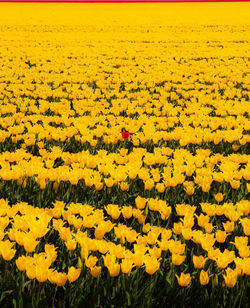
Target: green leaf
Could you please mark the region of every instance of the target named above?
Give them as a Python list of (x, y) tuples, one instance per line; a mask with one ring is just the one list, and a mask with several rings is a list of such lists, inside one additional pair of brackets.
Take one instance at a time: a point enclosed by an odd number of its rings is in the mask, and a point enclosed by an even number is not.
[(126, 295), (128, 303), (128, 306), (132, 305), (131, 304), (131, 297), (129, 293), (129, 292), (126, 291)]

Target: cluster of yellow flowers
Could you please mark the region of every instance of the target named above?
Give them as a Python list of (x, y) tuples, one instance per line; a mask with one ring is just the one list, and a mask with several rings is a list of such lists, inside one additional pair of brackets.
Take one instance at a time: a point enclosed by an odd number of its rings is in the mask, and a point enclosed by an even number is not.
[[(149, 152), (144, 148), (136, 147), (128, 154), (128, 149), (122, 148), (118, 152), (110, 152), (102, 149), (93, 155), (87, 150), (76, 153), (64, 152), (57, 145), (47, 151), (44, 147), (39, 150), (39, 156), (33, 155), (24, 149), (18, 149), (14, 152), (5, 151), (0, 156), (0, 179), (7, 181), (16, 180), (18, 185), (25, 187), (30, 178), (35, 177), (37, 182), (43, 190), (49, 181), (54, 183), (53, 188), (57, 190), (61, 182), (65, 182), (69, 181), (72, 185), (77, 185), (80, 180), (84, 180), (85, 185), (100, 190), (105, 186), (110, 188), (119, 184), (120, 190), (125, 191), (139, 178), (144, 184), (145, 190), (152, 190), (154, 187), (159, 193), (163, 193), (166, 188), (184, 184), (184, 189), (188, 195), (192, 195), (195, 191), (195, 187), (201, 187), (203, 192), (209, 192), (212, 182), (223, 183), (230, 183), (231, 187), (235, 190), (243, 188), (250, 192), (250, 159), (249, 155), (243, 154), (235, 154), (223, 155), (218, 153), (216, 154), (208, 149), (197, 149), (195, 155), (185, 149), (172, 149), (168, 147), (158, 147), (154, 149), (153, 153)], [(62, 164), (56, 164), (59, 159)], [(216, 201), (222, 201), (217, 197)]]
[[(90, 35), (83, 26), (51, 26), (48, 38), (48, 27), (34, 25), (34, 32), (29, 31), (29, 26), (1, 28), (2, 41), (1, 52), (4, 59), (0, 87), (0, 140), (2, 152), (0, 156), (0, 178), (4, 181), (16, 180), (24, 188), (29, 178), (34, 177), (42, 190), (50, 180), (57, 191), (61, 182), (69, 181), (76, 186), (80, 180), (84, 180), (86, 186), (100, 190), (105, 186), (110, 187), (117, 185), (125, 192), (137, 177), (143, 181), (145, 190), (151, 190), (155, 187), (158, 193), (163, 193), (166, 188), (183, 184), (187, 194), (191, 196), (199, 185), (204, 193), (209, 191), (213, 182), (228, 182), (234, 190), (244, 188), (249, 192), (249, 156), (245, 154), (249, 139), (249, 92), (247, 65), (244, 56), (248, 45), (243, 41), (239, 44), (235, 39), (241, 36), (246, 26), (240, 26), (232, 30), (230, 26), (223, 26), (223, 38), (219, 32), (201, 25), (198, 30), (206, 34), (208, 42), (197, 39), (197, 28), (192, 25), (183, 26), (183, 33), (167, 25), (164, 31), (156, 25), (151, 27), (149, 34), (139, 31), (135, 25), (126, 26), (131, 31), (120, 30), (124, 35), (122, 41), (111, 37), (114, 29), (98, 23)], [(129, 140), (124, 140), (121, 134), (123, 129), (130, 133)], [(122, 144), (127, 142), (132, 146), (128, 153)], [(223, 47), (223, 53), (217, 48), (211, 48), (218, 43)], [(220, 153), (225, 148), (229, 149), (229, 154)], [(84, 37), (78, 42), (79, 33)], [(186, 42), (187, 32), (190, 38)], [(60, 47), (64, 51), (58, 54)], [(31, 41), (36, 47), (31, 48)], [(107, 147), (113, 145), (112, 151)]]
[[(60, 286), (65, 284), (68, 279), (71, 283), (81, 275), (81, 260), (78, 267), (71, 266), (67, 273), (58, 271), (51, 267), (57, 258), (57, 247), (52, 244), (45, 243), (44, 252), (40, 252), (42, 240), (46, 235), (57, 231), (60, 239), (69, 251), (74, 251), (82, 259), (94, 278), (99, 276), (103, 265), (107, 268), (111, 276), (116, 276), (121, 272), (128, 274), (135, 267), (145, 266), (145, 271), (152, 275), (160, 268), (162, 256), (165, 252), (164, 261), (169, 260), (173, 266), (180, 266), (185, 260), (187, 255), (186, 246), (190, 240), (198, 246), (196, 250), (199, 255), (194, 254), (192, 258), (194, 269), (203, 269), (206, 262), (214, 261), (218, 270), (226, 273), (225, 278), (226, 285), (233, 287), (239, 275), (250, 275), (250, 248), (248, 244), (248, 237), (250, 233), (250, 201), (244, 200), (236, 204), (225, 203), (221, 205), (201, 203), (202, 213), (194, 214), (198, 207), (185, 204), (176, 204), (174, 212), (177, 217), (181, 217), (179, 222), (173, 223), (172, 229), (150, 224), (144, 221), (154, 212), (159, 212), (162, 221), (167, 220), (172, 211), (165, 201), (157, 199), (136, 197), (134, 206), (129, 205), (120, 207), (116, 204), (109, 204), (105, 207), (105, 211), (86, 204), (72, 203), (67, 206), (63, 201), (54, 202), (53, 207), (43, 209), (34, 207), (22, 202), (10, 206), (4, 199), (0, 199), (0, 217), (1, 235), (0, 250), (2, 257), (8, 262), (17, 254), (16, 265), (20, 271), (25, 271), (29, 279), (36, 279), (40, 282), (49, 281)], [(213, 274), (210, 265), (207, 274), (204, 270), (200, 272), (201, 284), (208, 284), (208, 274)], [(134, 228), (127, 226), (126, 221), (134, 217), (139, 223)], [(226, 220), (219, 226), (217, 218), (225, 214)], [(225, 244), (224, 252), (220, 252), (220, 244)], [(20, 255), (20, 247), (24, 248), (25, 253)], [(184, 284), (181, 276), (178, 280), (180, 284)], [(228, 281), (232, 275), (236, 279)], [(228, 266), (234, 264), (234, 269)], [(189, 284), (190, 279), (185, 282)]]
[[(14, 143), (21, 142), (24, 147), (34, 145), (45, 140), (53, 140), (63, 142), (69, 142), (72, 138), (83, 144), (87, 142), (92, 146), (102, 143), (109, 144), (117, 144), (121, 139), (120, 131), (124, 128), (132, 132), (131, 139), (133, 145), (138, 146), (150, 141), (156, 145), (160, 142), (164, 143), (177, 140), (182, 147), (190, 143), (198, 145), (205, 143), (212, 143), (217, 145), (223, 142), (231, 143), (235, 152), (250, 140), (247, 132), (250, 127), (250, 123), (246, 115), (249, 109), (248, 101), (242, 98), (242, 93), (233, 100), (228, 98), (226, 94), (216, 96), (198, 92), (193, 93), (191, 89), (186, 90), (190, 98), (182, 98), (183, 93), (176, 94), (175, 90), (170, 91), (173, 87), (171, 80), (169, 85), (161, 86), (153, 85), (154, 93), (148, 88), (134, 92), (124, 90), (120, 92), (124, 97), (120, 98), (113, 94), (111, 100), (107, 97), (101, 98), (66, 98), (60, 93), (55, 93), (53, 89), (51, 95), (46, 89), (46, 99), (36, 98), (31, 98), (28, 89), (23, 90), (24, 94), (17, 93), (8, 85), (8, 91), (2, 89), (6, 94), (2, 95), (1, 108), (1, 143), (10, 138)], [(91, 85), (85, 87), (96, 93), (96, 88)], [(24, 84), (29, 89), (31, 81), (23, 80)], [(48, 88), (47, 83), (43, 83), (39, 88), (39, 94), (41, 91), (40, 87)], [(176, 97), (173, 100), (171, 93), (175, 93)], [(77, 87), (82, 88), (82, 84), (78, 83)], [(120, 88), (123, 81), (118, 81)], [(113, 85), (109, 82), (108, 87)], [(84, 89), (80, 91), (86, 93)]]
[[(28, 278), (61, 286), (78, 279), (85, 269), (95, 278), (106, 272), (114, 278), (121, 273), (129, 274), (138, 268), (145, 268), (145, 272), (151, 275), (168, 267), (180, 286), (188, 286), (192, 279), (199, 279), (201, 285), (209, 284), (210, 277), (229, 287), (234, 287), (239, 276), (250, 276), (250, 250), (248, 239), (250, 232), (250, 158), (248, 150), (250, 124), (249, 115), (249, 70), (248, 57), (249, 45), (244, 35), (249, 29), (249, 19), (243, 18), (238, 14), (219, 16), (211, 3), (208, 10), (196, 16), (190, 11), (194, 22), (179, 25), (179, 18), (184, 21), (181, 11), (176, 15), (168, 4), (156, 6), (135, 6), (133, 11), (124, 3), (125, 20), (115, 6), (109, 5), (107, 10), (93, 12), (93, 7), (86, 4), (84, 9), (69, 5), (49, 13), (41, 7), (39, 21), (36, 14), (30, 14), (29, 24), (19, 19), (35, 9), (31, 4), (21, 15), (15, 11), (7, 15), (5, 4), (0, 7), (0, 68), (0, 254), (5, 261), (14, 262), (19, 270), (25, 272)], [(50, 204), (42, 208), (23, 202), (35, 191), (40, 197), (40, 205)], [(83, 188), (94, 198), (76, 203), (74, 193)], [(209, 26), (206, 17), (210, 14), (217, 21)], [(114, 194), (114, 199), (105, 203), (105, 196)], [(45, 198), (49, 195), (55, 196), (53, 204)], [(241, 11), (244, 17), (244, 8), (250, 4), (242, 4)], [(50, 13), (58, 18), (45, 19)], [(199, 15), (200, 24), (194, 23)], [(61, 265), (67, 257), (66, 267)], [(17, 193), (11, 193), (17, 187)]]
[[(131, 140), (134, 146), (141, 145), (148, 141), (156, 145), (160, 142), (178, 141), (180, 145), (211, 143), (216, 145), (225, 142), (232, 143), (235, 150), (249, 142), (249, 133), (250, 123), (247, 114), (249, 110), (249, 89), (247, 59), (248, 44), (244, 39), (244, 33), (247, 29), (247, 25), (234, 27), (228, 26), (210, 28), (203, 26), (186, 25), (181, 32), (177, 27), (170, 27), (170, 22), (167, 17), (163, 24), (151, 26), (149, 32), (145, 32), (145, 26), (138, 27), (132, 24), (124, 24), (122, 31), (111, 19), (108, 27), (99, 21), (94, 29), (85, 25), (68, 27), (64, 26), (34, 26), (31, 32), (30, 26), (2, 26), (0, 34), (2, 38), (1, 55), (6, 61), (2, 62), (0, 81), (0, 143), (10, 139), (15, 143), (21, 142), (24, 147), (51, 140), (65, 142), (69, 141), (73, 138), (82, 143), (88, 142), (92, 147), (99, 143), (116, 144), (121, 138), (120, 134), (122, 127), (132, 133)], [(114, 31), (121, 31), (122, 39), (115, 39), (113, 35)], [(208, 38), (203, 41), (200, 36)]]

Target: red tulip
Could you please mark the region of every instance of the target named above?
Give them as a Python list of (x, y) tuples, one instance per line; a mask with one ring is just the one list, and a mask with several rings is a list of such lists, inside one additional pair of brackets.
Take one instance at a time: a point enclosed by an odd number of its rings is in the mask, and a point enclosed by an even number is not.
[(130, 133), (125, 131), (122, 131), (122, 138), (124, 139), (128, 139), (130, 135)]

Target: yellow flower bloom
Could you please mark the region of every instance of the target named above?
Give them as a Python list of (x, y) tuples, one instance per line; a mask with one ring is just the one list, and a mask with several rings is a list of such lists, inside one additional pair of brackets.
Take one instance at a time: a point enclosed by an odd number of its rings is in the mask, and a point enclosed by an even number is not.
[(190, 240), (192, 237), (193, 233), (191, 228), (184, 228), (183, 226), (182, 230), (182, 234), (185, 240)]
[(150, 178), (151, 179), (149, 179), (144, 182), (144, 186), (146, 190), (152, 190), (154, 186), (154, 180)]
[(186, 257), (185, 255), (172, 254), (172, 263), (177, 266), (181, 265), (184, 261)]
[(13, 258), (16, 252), (16, 250), (12, 248), (14, 244), (15, 243), (13, 243), (8, 240), (4, 241), (0, 241), (0, 253), (2, 256), (4, 260), (9, 261)]
[(142, 210), (143, 208), (144, 210), (147, 200), (145, 198), (141, 198), (139, 195), (135, 200), (136, 206), (137, 208)]
[(232, 221), (227, 221), (225, 224), (224, 222), (222, 223), (224, 228), (225, 232), (230, 233), (234, 230), (234, 222)]
[(36, 241), (32, 235), (30, 235), (26, 234), (24, 238), (24, 247), (25, 251), (30, 253), (34, 251), (39, 242), (40, 241)]
[(91, 275), (95, 278), (99, 277), (99, 276), (101, 272), (101, 266), (93, 266), (95, 267), (91, 268)]
[(25, 256), (21, 256), (15, 261), (16, 263), (16, 265), (20, 272), (21, 271), (25, 271), (26, 269), (26, 260)]
[(175, 275), (178, 281), (178, 284), (183, 287), (185, 287), (189, 285), (191, 281), (191, 277), (189, 273), (185, 274), (182, 272), (180, 276), (180, 278), (176, 273)]
[(126, 191), (128, 189), (129, 185), (127, 182), (121, 182), (120, 185), (120, 187), (122, 191)]
[(158, 260), (154, 257), (148, 257), (144, 259), (145, 266), (145, 270), (148, 274), (153, 275), (159, 268), (160, 264)]
[(41, 284), (41, 282), (45, 282), (47, 280), (48, 274), (48, 267), (46, 263), (42, 264), (36, 265), (36, 278)]
[(227, 274), (223, 275), (225, 282), (225, 283), (227, 287), (232, 288), (234, 287), (237, 281), (237, 271), (235, 270), (230, 269), (232, 268), (228, 268), (226, 269), (226, 273)]
[(121, 211), (124, 218), (125, 219), (129, 219), (131, 218), (133, 213), (133, 210), (132, 206), (124, 206)]
[(107, 187), (110, 188), (114, 185), (114, 181), (110, 176), (109, 178), (105, 178), (104, 180)]
[(174, 223), (174, 227), (173, 227), (172, 231), (177, 235), (181, 234), (182, 232), (183, 225), (182, 222), (178, 222), (180, 223)]
[(119, 275), (121, 266), (118, 263), (114, 262), (115, 263), (111, 263), (108, 267), (108, 270), (111, 277), (115, 277)]
[(206, 272), (203, 270), (201, 270), (199, 280), (200, 280), (200, 284), (203, 285), (207, 285), (209, 282), (209, 277), (210, 277), (212, 276), (208, 276), (207, 272)]
[(165, 190), (165, 185), (162, 183), (157, 183), (156, 186), (156, 188), (159, 193), (163, 193)]
[(207, 258), (202, 257), (204, 256), (197, 256), (193, 255), (193, 263), (195, 267), (199, 269), (203, 268), (205, 263), (207, 259)]
[(121, 212), (118, 205), (116, 204), (108, 204), (105, 208), (109, 216), (110, 215), (114, 220), (115, 218), (115, 220), (119, 218)]
[(217, 230), (215, 234), (216, 241), (219, 243), (224, 243), (226, 239), (227, 235), (226, 231)]
[(68, 271), (67, 277), (68, 277), (69, 282), (73, 282), (77, 280), (79, 278), (81, 271), (81, 269), (80, 268), (76, 268), (72, 266), (71, 266)]
[(66, 284), (67, 280), (67, 274), (65, 273), (56, 272), (55, 275), (55, 279), (57, 286), (64, 286)]
[(28, 278), (32, 280), (33, 279), (36, 277), (36, 268), (35, 264), (31, 263), (30, 265), (30, 263), (26, 263), (26, 273)]
[(221, 202), (223, 200), (223, 196), (225, 196), (221, 193), (218, 193), (214, 195), (214, 197), (217, 202)]
[(250, 219), (246, 217), (242, 219), (241, 218), (242, 228), (243, 226), (243, 231), (246, 236), (250, 236)]
[(126, 274), (130, 273), (133, 267), (133, 260), (131, 259), (126, 259), (126, 258), (122, 260), (121, 265), (121, 271)]
[(66, 241), (65, 240), (65, 244), (68, 250), (75, 250), (76, 249), (76, 245), (77, 243), (75, 239), (70, 239)]

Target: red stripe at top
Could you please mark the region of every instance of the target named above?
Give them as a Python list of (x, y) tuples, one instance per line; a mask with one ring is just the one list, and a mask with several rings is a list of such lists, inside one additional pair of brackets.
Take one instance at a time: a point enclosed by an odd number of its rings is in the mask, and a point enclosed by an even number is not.
[(0, 0), (0, 2), (9, 3), (184, 3), (191, 2), (189, 3), (200, 2), (229, 2), (250, 2), (250, 0), (85, 0), (87, 1), (81, 0)]

